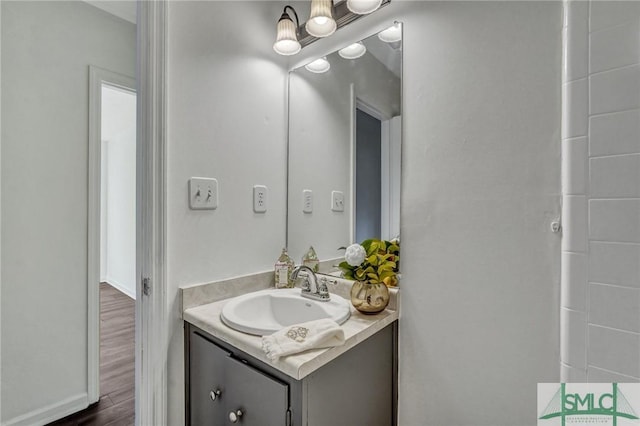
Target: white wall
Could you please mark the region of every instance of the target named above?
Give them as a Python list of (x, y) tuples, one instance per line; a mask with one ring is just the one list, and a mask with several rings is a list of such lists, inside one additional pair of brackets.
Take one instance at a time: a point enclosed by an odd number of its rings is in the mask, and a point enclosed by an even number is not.
[(405, 21), (404, 56), (404, 85), (403, 194), (401, 219), (403, 284), (400, 329), (400, 422), (404, 425), (489, 425), (536, 424), (535, 402), (537, 382), (558, 382), (559, 267), (560, 239), (549, 231), (549, 223), (560, 214), (560, 74), (562, 7), (556, 2), (430, 2), (412, 6), (412, 12), (400, 17)]
[[(559, 338), (559, 282), (560, 236), (549, 232), (549, 224), (560, 212), (560, 77), (562, 4), (547, 2), (396, 2), (307, 48), (289, 63), (294, 67), (397, 20), (405, 21), (402, 236), (403, 242), (403, 268), (400, 359), (400, 425), (488, 425), (535, 424), (536, 382), (558, 382)], [(176, 286), (270, 269), (284, 238), (285, 75), (272, 51), (275, 24), (284, 5), (259, 2), (234, 4), (216, 3), (172, 3), (170, 7), (169, 106), (169, 292), (174, 315), (170, 353), (170, 425), (183, 422), (182, 330), (175, 298)], [(192, 212), (187, 209), (186, 182), (190, 175), (216, 176), (221, 182), (221, 207), (213, 212)], [(271, 204), (283, 207), (262, 217), (251, 213), (251, 186), (259, 178), (270, 187)], [(241, 15), (251, 33), (231, 31)]]
[(396, 238), (400, 235), (400, 226), (402, 166), (402, 120), (401, 116), (397, 116), (382, 123), (383, 138), (382, 141), (383, 146), (382, 151), (382, 171), (381, 178), (383, 183), (382, 200), (382, 214), (381, 218), (382, 222), (382, 239), (390, 240)]
[[(382, 27), (397, 19), (404, 22), (403, 113), (402, 265), (403, 273), (400, 330), (400, 425), (486, 425), (535, 424), (536, 382), (558, 382), (559, 337), (559, 281), (560, 237), (549, 232), (549, 223), (560, 214), (560, 76), (562, 5), (549, 2), (396, 2), (370, 17), (357, 21), (331, 42), (340, 46), (375, 26)], [(309, 47), (296, 63), (330, 49), (326, 44)]]
[[(180, 425), (184, 420), (183, 335), (177, 286), (205, 282), (272, 269), (285, 243), (286, 175), (286, 81), (285, 59), (273, 51), (275, 25), (285, 4), (278, 2), (173, 2), (169, 3), (168, 122), (168, 195), (167, 277), (170, 318), (169, 377), (169, 425)], [(193, 211), (188, 209), (187, 182), (191, 176), (216, 177), (219, 183), (219, 207), (212, 211)], [(263, 214), (254, 213), (252, 207), (252, 188), (256, 183), (269, 187), (268, 210)]]
[(102, 94), (102, 158), (106, 173), (102, 173), (107, 182), (101, 182), (104, 193), (101, 220), (101, 248), (105, 253), (101, 253), (101, 274), (106, 282), (135, 299), (136, 269), (136, 101), (135, 94), (103, 85)]
[(564, 80), (563, 153), (563, 213), (564, 233), (562, 259), (562, 379), (566, 381), (587, 382), (640, 382), (640, 95), (640, 2), (604, 2), (572, 2), (567, 4)]
[(2, 175), (2, 312), (2, 423), (8, 423), (21, 417), (25, 423), (46, 423), (51, 412), (62, 414), (86, 402), (87, 381), (87, 164), (89, 64), (129, 75), (135, 75), (135, 27), (83, 2), (55, 2), (2, 2)]
[(101, 162), (100, 169), (101, 173), (100, 182), (101, 186), (100, 199), (100, 277), (100, 283), (107, 281), (107, 258), (108, 246), (107, 242), (108, 220), (108, 200), (107, 196), (108, 186), (108, 166), (109, 162), (108, 157), (109, 154), (107, 141), (103, 140), (101, 142)]
[[(1, 368), (2, 364), (2, 347), (1, 343), (2, 317), (2, 262), (2, 257), (1, 253), (2, 249), (2, 244), (0, 243), (0, 423), (2, 418), (2, 388), (1, 384), (2, 380), (2, 372)], [(1, 127), (2, 119), (2, 101), (1, 103), (2, 95), (2, 84), (0, 84), (0, 242), (2, 239), (2, 225), (1, 227), (2, 219), (2, 196), (1, 198), (2, 186), (1, 178), (2, 176), (1, 168), (2, 163), (1, 159), (2, 155), (2, 125)], [(2, 49), (2, 7), (0, 7), (0, 52)], [(0, 54), (0, 83), (2, 80), (2, 55)]]

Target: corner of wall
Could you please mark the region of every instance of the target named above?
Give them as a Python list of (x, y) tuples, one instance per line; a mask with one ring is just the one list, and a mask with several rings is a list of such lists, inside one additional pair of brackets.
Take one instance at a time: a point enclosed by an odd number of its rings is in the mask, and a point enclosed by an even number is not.
[(636, 321), (640, 313), (640, 223), (636, 220), (640, 215), (640, 182), (637, 178), (640, 162), (640, 79), (640, 2), (564, 1), (565, 15), (563, 33), (562, 149), (563, 235), (561, 269), (561, 378), (563, 382), (622, 381), (640, 381), (640, 324)]

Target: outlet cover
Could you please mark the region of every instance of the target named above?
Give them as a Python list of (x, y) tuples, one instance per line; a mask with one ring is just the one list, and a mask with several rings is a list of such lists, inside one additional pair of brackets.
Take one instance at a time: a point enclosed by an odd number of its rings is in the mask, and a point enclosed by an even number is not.
[(213, 178), (207, 178), (193, 177), (189, 179), (189, 207), (193, 210), (210, 210), (218, 208), (218, 181)]
[(304, 191), (303, 189), (303, 212), (306, 213), (312, 213), (313, 211), (313, 194), (312, 190), (305, 189)]
[(253, 188), (253, 209), (255, 213), (265, 213), (267, 210), (268, 188), (263, 185), (255, 185)]

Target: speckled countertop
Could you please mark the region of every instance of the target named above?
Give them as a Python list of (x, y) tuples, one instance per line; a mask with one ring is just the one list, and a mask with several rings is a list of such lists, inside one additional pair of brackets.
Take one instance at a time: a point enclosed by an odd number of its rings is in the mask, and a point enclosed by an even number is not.
[[(236, 291), (223, 298), (225, 292), (220, 288), (226, 286), (238, 288), (232, 281), (240, 279), (241, 284), (250, 281), (257, 282), (255, 289), (245, 284), (240, 287), (247, 289), (244, 293), (269, 287), (263, 284), (274, 274), (270, 272), (250, 277), (243, 277), (222, 282), (222, 286), (213, 283), (202, 286), (191, 286), (182, 289), (183, 303), (183, 319), (212, 335), (258, 359), (295, 379), (300, 380), (331, 361), (398, 319), (398, 289), (390, 289), (391, 299), (387, 310), (375, 315), (363, 315), (351, 306), (351, 317), (342, 326), (345, 333), (345, 345), (326, 349), (316, 349), (282, 358), (276, 362), (270, 361), (261, 348), (261, 337), (243, 333), (230, 328), (221, 321), (220, 314), (229, 297), (234, 297), (238, 295)], [(340, 295), (349, 300), (350, 281), (338, 279), (330, 285), (330, 293)], [(198, 305), (193, 295), (203, 296), (214, 292), (219, 300), (211, 302), (211, 298), (203, 297), (205, 304)]]

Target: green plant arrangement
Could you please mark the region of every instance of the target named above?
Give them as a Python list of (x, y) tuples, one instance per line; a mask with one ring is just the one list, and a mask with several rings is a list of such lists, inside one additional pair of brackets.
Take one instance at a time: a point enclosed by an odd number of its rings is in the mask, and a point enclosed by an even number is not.
[(372, 284), (383, 283), (388, 287), (395, 287), (398, 283), (397, 273), (398, 273), (400, 245), (398, 241), (388, 241), (376, 239), (368, 239), (359, 244), (353, 244), (346, 248), (345, 256), (345, 260), (337, 266), (342, 270), (344, 278), (351, 280), (368, 282)]

